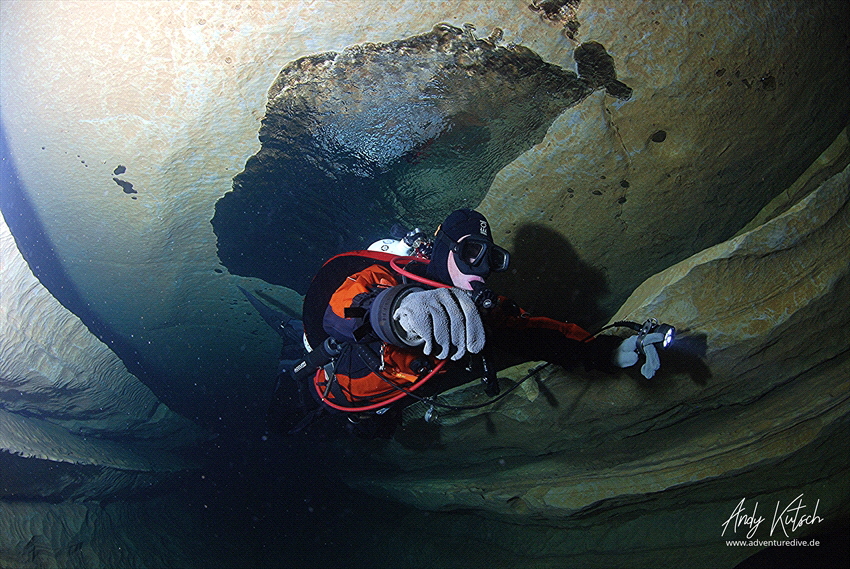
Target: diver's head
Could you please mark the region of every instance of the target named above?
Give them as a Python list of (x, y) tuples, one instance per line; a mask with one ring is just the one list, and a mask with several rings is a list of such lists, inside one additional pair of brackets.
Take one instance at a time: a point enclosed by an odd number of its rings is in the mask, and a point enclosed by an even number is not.
[(437, 231), (428, 271), (429, 278), (467, 290), (472, 290), (472, 282), (478, 281), (483, 282), (491, 272), (498, 272), (507, 269), (509, 258), (508, 252), (494, 244), (489, 224), (484, 216), (478, 212), (470, 209), (460, 209), (451, 213)]

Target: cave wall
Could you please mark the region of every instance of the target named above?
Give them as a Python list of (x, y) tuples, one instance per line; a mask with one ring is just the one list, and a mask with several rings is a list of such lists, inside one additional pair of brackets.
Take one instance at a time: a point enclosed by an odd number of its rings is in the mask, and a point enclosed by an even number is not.
[(208, 436), (198, 426), (167, 408), (124, 365), (113, 352), (87, 329), (82, 321), (60, 304), (37, 280), (19, 252), (2, 214), (0, 214), (0, 257), (3, 263), (0, 278), (0, 474), (0, 497), (8, 499), (106, 497), (118, 492), (150, 486), (170, 474), (195, 466), (181, 455), (178, 449), (197, 445)]
[[(723, 526), (743, 498), (751, 515), (754, 502), (761, 504), (768, 521), (750, 535), (761, 540), (803, 538), (814, 531), (843, 523), (850, 514), (850, 489), (846, 446), (850, 417), (850, 165), (783, 214), (751, 230), (697, 254), (649, 278), (639, 286), (611, 321), (655, 318), (679, 326), (678, 340), (661, 355), (661, 371), (649, 382), (632, 369), (615, 377), (547, 369), (502, 403), (484, 410), (458, 412), (440, 409), (437, 423), (424, 423), (425, 403), (407, 409), (405, 427), (392, 443), (371, 445), (370, 451), (380, 458), (381, 469), (351, 476), (352, 485), (431, 511), (479, 511), (493, 523), (493, 540), (512, 552), (533, 557), (541, 532), (516, 528), (520, 520), (533, 520), (549, 529), (546, 555), (550, 561), (593, 567), (617, 566), (652, 567), (658, 563), (653, 550), (663, 542), (666, 562), (696, 567), (733, 566), (751, 553), (723, 544)], [(802, 494), (805, 515), (820, 515), (818, 523), (777, 526), (770, 515), (777, 504), (789, 504)], [(444, 398), (453, 405), (482, 402), (481, 387), (474, 384)], [(726, 530), (728, 539), (744, 539), (750, 526)], [(525, 364), (505, 375), (516, 381), (530, 366)]]
[[(580, 43), (599, 42), (611, 56), (618, 80), (634, 89), (628, 101), (615, 98), (602, 88), (556, 117), (543, 138), (498, 172), (481, 203), (450, 204), (478, 206), (492, 219), (498, 240), (513, 250), (517, 270), (494, 284), (532, 309), (587, 323), (608, 317), (638, 284), (656, 271), (731, 236), (800, 174), (837, 134), (847, 115), (847, 51), (841, 3), (782, 1), (735, 5), (584, 1), (553, 11), (530, 9), (527, 2), (427, 2), (413, 9), (406, 4), (351, 1), (328, 4), (288, 2), (199, 3), (91, 2), (3, 2), (0, 105), (4, 130), (23, 193), (80, 300), (106, 324), (108, 333), (130, 347), (146, 382), (165, 403), (210, 426), (242, 428), (246, 419), (260, 415), (272, 386), (278, 342), (234, 286), (262, 292), (297, 313), (300, 295), (253, 277), (237, 277), (222, 266), (212, 225), (216, 204), (234, 188), (233, 181), (261, 146), (258, 137), (270, 90), (283, 69), (300, 58), (413, 37), (443, 22), (502, 47), (519, 46), (572, 74), (578, 70), (572, 53)], [(449, 199), (466, 178), (442, 172)], [(388, 130), (385, 145), (394, 146), (399, 131)], [(428, 149), (414, 145), (414, 157), (428, 156)]]
[[(67, 289), (104, 324), (103, 337), (129, 347), (145, 388), (92, 339), (87, 353), (76, 345), (86, 325), (55, 308), (67, 333), (58, 341), (126, 383), (107, 392), (74, 383), (87, 375), (52, 363), (44, 374), (14, 376), (32, 397), (6, 391), (2, 405), (3, 471), (23, 473), (6, 487), (12, 497), (77, 497), (142, 488), (157, 474), (186, 464), (136, 443), (171, 431), (187, 442), (200, 436), (165, 406), (215, 429), (257, 430), (272, 387), (279, 341), (242, 297), (237, 284), (297, 314), (299, 292), (232, 270), (223, 262), (212, 220), (262, 147), (260, 136), (285, 70), (301, 59), (329, 53), (346, 54), (426, 33), (441, 21), (463, 31), (468, 43), (525, 49), (566, 73), (579, 72), (573, 52), (583, 42), (599, 42), (611, 56), (618, 80), (633, 90), (625, 99), (600, 87), (539, 119), (535, 136), (517, 145), (485, 189), (462, 195), (469, 167), (439, 172), (436, 182), (415, 168), (455, 148), (474, 149), (482, 118), (459, 112), (462, 138), (435, 144), (425, 135), (404, 146), (415, 189), (431, 183), (447, 206), (477, 206), (491, 218), (497, 239), (513, 251), (516, 269), (493, 284), (531, 309), (588, 323), (618, 316), (668, 318), (684, 330), (681, 346), (693, 349), (665, 359), (663, 374), (648, 384), (635, 375), (576, 377), (552, 369), (496, 413), (443, 418), (436, 434), (411, 415), (406, 430), (388, 449), (368, 448), (400, 473), (350, 477), (352, 484), (428, 511), (463, 509), (428, 526), (429, 535), (446, 538), (471, 526), (512, 559), (536, 559), (542, 564), (622, 564), (638, 555), (655, 565), (659, 550), (717, 554), (717, 527), (737, 499), (787, 500), (778, 483), (822, 499), (826, 517), (846, 520), (846, 399), (847, 291), (846, 148), (827, 171), (794, 183), (848, 122), (847, 10), (843, 3), (782, 1), (741, 3), (567, 2), (560, 10), (530, 9), (528, 2), (323, 3), (295, 2), (9, 2), (0, 5), (0, 123), (16, 183), (14, 199), (4, 180), (2, 205), (25, 202), (31, 215), (14, 223), (37, 225), (68, 279), (49, 291), (75, 311)], [(20, 564), (48, 549), (29, 527), (1, 551)], [(90, 554), (70, 536), (50, 546), (67, 558)], [(400, 130), (369, 140), (372, 149), (399, 144)], [(725, 549), (719, 561), (729, 566), (751, 551)], [(364, 89), (380, 84), (380, 65), (363, 74)], [(32, 286), (3, 295), (3, 303), (25, 301)], [(354, 122), (352, 137), (339, 139), (356, 150), (361, 142)], [(63, 512), (42, 516), (57, 528)], [(10, 509), (10, 518), (18, 522), (26, 509)], [(78, 391), (55, 388), (69, 379)], [(428, 222), (446, 212), (423, 212)], [(117, 418), (130, 410), (130, 426)], [(370, 95), (357, 100), (369, 110)], [(66, 516), (86, 520), (82, 510)]]
[[(787, 4), (641, 3), (640, 8), (581, 2), (575, 12), (579, 37), (597, 40), (615, 55), (618, 76), (634, 90), (629, 101), (619, 101), (599, 91), (582, 104), (561, 113), (541, 143), (499, 172), (480, 208), (499, 222), (495, 236), (517, 252), (516, 258), (533, 257), (521, 267), (524, 276), (504, 288), (533, 308), (554, 307), (564, 319), (589, 301), (597, 303), (605, 317), (610, 316), (641, 281), (674, 263), (734, 235), (778, 193), (789, 187), (847, 124), (848, 110), (843, 106), (848, 38), (845, 24), (832, 28), (827, 22), (846, 21), (847, 11), (832, 3)], [(568, 281), (541, 295), (553, 273)], [(811, 71), (820, 78), (815, 85), (799, 79)], [(552, 246), (543, 254), (535, 244), (548, 238)], [(829, 131), (822, 131), (813, 124), (835, 120)], [(563, 300), (572, 294), (582, 298), (572, 306)], [(575, 271), (575, 258), (583, 261)]]
[(82, 321), (60, 304), (32, 274), (0, 212), (0, 564), (3, 568), (157, 566), (176, 563), (188, 567), (201, 560), (201, 555), (181, 541), (191, 515), (189, 507), (174, 508), (174, 498), (145, 500), (138, 498), (159, 490), (200, 466), (186, 455), (210, 435), (187, 419), (169, 409), (123, 365), (118, 357), (89, 331)]

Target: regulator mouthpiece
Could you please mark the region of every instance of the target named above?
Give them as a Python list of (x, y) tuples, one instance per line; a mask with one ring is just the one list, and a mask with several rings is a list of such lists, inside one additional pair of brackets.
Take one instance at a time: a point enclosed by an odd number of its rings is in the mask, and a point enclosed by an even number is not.
[(497, 295), (483, 283), (479, 281), (473, 281), (471, 284), (473, 290), (472, 295), (472, 299), (478, 307), (487, 310), (492, 308), (496, 305), (497, 299)]

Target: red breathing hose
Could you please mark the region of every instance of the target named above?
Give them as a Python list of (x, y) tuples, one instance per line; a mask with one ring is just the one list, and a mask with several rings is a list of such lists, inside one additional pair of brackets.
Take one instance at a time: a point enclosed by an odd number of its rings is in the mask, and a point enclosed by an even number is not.
[[(390, 398), (381, 402), (361, 407), (345, 407), (329, 401), (322, 392), (316, 379), (323, 369), (319, 369), (314, 377), (314, 386), (322, 402), (332, 408), (347, 412), (365, 412), (375, 410), (389, 405), (405, 397), (408, 393), (417, 389), (437, 374), (445, 364), (447, 360), (440, 360), (432, 371), (405, 390)], [(451, 286), (417, 275), (401, 267), (399, 263), (419, 262), (427, 264), (428, 260), (418, 257), (410, 256), (406, 257), (397, 257), (390, 260), (390, 267), (399, 274), (413, 280), (432, 287), (451, 288)]]
[(428, 264), (428, 260), (418, 257), (398, 257), (390, 260), (390, 267), (399, 274), (413, 280), (433, 287), (442, 288), (452, 288), (452, 286), (417, 275), (403, 268), (398, 264), (401, 262), (407, 263), (414, 262), (419, 262), (424, 264)]

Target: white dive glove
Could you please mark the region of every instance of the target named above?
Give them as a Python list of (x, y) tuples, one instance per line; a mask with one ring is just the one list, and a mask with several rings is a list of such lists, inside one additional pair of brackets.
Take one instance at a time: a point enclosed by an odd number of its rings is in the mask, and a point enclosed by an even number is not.
[(439, 288), (416, 292), (412, 292), (403, 297), (393, 315), (394, 319), (407, 335), (405, 342), (411, 345), (424, 345), (423, 350), (426, 355), (431, 355), (438, 345), (442, 350), (435, 356), (439, 359), (447, 359), (453, 347), (457, 350), (451, 355), (451, 360), (457, 360), (464, 356), (466, 352), (477, 353), (483, 349), (485, 341), (485, 334), (480, 315), (474, 302), (465, 291), (455, 288)]
[[(643, 337), (642, 344), (642, 348), (647, 360), (641, 368), (641, 373), (645, 378), (650, 379), (660, 367), (660, 361), (655, 344), (663, 342), (665, 336), (660, 333), (650, 333)], [(614, 362), (618, 367), (625, 368), (636, 364), (639, 358), (638, 344), (637, 346), (638, 335), (633, 335), (623, 341), (617, 349), (614, 355)]]

